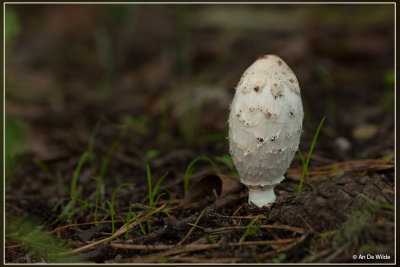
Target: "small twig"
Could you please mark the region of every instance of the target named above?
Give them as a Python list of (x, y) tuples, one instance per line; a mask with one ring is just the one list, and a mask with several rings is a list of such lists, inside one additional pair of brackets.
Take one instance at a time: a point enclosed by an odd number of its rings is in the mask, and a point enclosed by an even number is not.
[[(337, 161), (324, 157), (314, 154), (311, 155), (311, 159), (312, 159), (316, 161), (333, 164), (336, 163), (337, 163)], [(303, 155), (305, 156), (308, 154)]]
[(311, 263), (318, 259), (327, 255), (328, 254), (332, 253), (335, 249), (333, 248), (329, 249), (323, 250), (322, 251), (315, 253), (313, 253), (309, 256), (301, 260), (301, 263)]
[[(394, 168), (394, 164), (389, 164), (380, 159), (365, 159), (363, 160), (356, 160), (331, 164), (326, 165), (309, 169), (308, 173), (310, 176), (314, 176), (314, 181), (316, 178), (316, 176), (334, 176), (346, 173), (347, 172), (372, 171), (376, 171)], [(287, 174), (292, 174), (301, 175), (302, 171), (300, 170), (291, 168), (287, 170)], [(289, 178), (296, 180), (298, 179), (294, 177)]]
[(257, 245), (261, 246), (270, 245), (275, 245), (284, 244), (288, 243), (293, 242), (293, 239), (281, 239), (279, 240), (269, 240), (251, 241), (245, 241), (241, 243), (229, 243), (229, 245), (234, 247), (241, 246)]
[[(217, 248), (221, 246), (218, 244), (203, 244), (199, 245), (189, 245), (176, 247), (176, 246), (163, 245), (153, 246), (154, 250), (158, 249), (156, 248), (160, 248), (163, 250), (168, 250), (166, 251), (150, 254), (145, 257), (136, 257), (115, 262), (136, 262), (145, 263), (154, 262), (157, 258), (166, 257), (166, 256), (178, 254), (186, 252), (191, 252), (210, 249)], [(144, 245), (135, 245), (125, 244), (127, 245), (122, 248), (129, 249), (138, 249), (138, 247), (136, 246), (142, 246)], [(114, 247), (116, 247), (115, 244), (110, 244)]]
[(191, 223), (187, 223), (188, 225), (193, 226), (202, 230), (206, 231), (208, 228), (205, 228)]
[[(119, 236), (127, 231), (127, 226), (125, 223), (122, 227), (111, 236), (94, 242), (76, 249), (61, 253), (59, 254), (62, 255), (68, 255), (77, 253), (88, 250), (100, 244), (111, 240)], [(145, 215), (138, 220), (138, 221), (142, 222), (143, 221), (148, 217), (152, 215), (161, 211), (166, 205), (164, 203), (164, 205), (157, 209)], [(128, 228), (130, 229), (138, 224), (138, 223), (135, 219), (129, 226)]]
[[(136, 250), (171, 250), (175, 255), (179, 250), (179, 253), (214, 248), (218, 247), (222, 244), (201, 244), (177, 245), (140, 245), (121, 243), (111, 243), (110, 246), (112, 247), (125, 249)], [(229, 243), (229, 246), (235, 247), (239, 246), (260, 245), (273, 245), (286, 244), (294, 241), (294, 239), (282, 239), (278, 240), (269, 240), (251, 241), (247, 241), (240, 243)]]
[(269, 258), (273, 256), (277, 255), (292, 248), (305, 240), (305, 239), (308, 235), (309, 234), (305, 234), (303, 235), (297, 239), (296, 239), (290, 244), (286, 246), (280, 248), (275, 251), (269, 251), (265, 253), (258, 255), (259, 259), (264, 259)]
[(180, 199), (173, 199), (172, 201), (170, 200), (162, 200), (158, 201), (156, 205), (171, 204), (178, 204), (182, 202), (184, 200)]
[(380, 159), (364, 159), (362, 160), (355, 160), (343, 162), (336, 163), (322, 166), (313, 168), (315, 170), (320, 170), (331, 169), (337, 167), (344, 166), (348, 166), (363, 167), (370, 166), (370, 164), (387, 165), (393, 166), (394, 168), (394, 164), (385, 164), (383, 163), (385, 162)]
[[(48, 235), (68, 228), (79, 226), (92, 225), (99, 224), (103, 224), (112, 223), (112, 220), (107, 220), (109, 221), (90, 222), (80, 223), (76, 224), (72, 224), (61, 226), (50, 231), (45, 233), (44, 235)], [(114, 223), (118, 222), (122, 222), (122, 220), (114, 220)]]
[(197, 219), (194, 224), (189, 231), (182, 240), (181, 240), (176, 244), (179, 245), (183, 244), (193, 231), (195, 228), (195, 227), (203, 215), (205, 211), (206, 210), (203, 210)]
[(343, 253), (344, 250), (349, 247), (349, 243), (347, 243), (345, 244), (339, 248), (335, 250), (332, 254), (325, 258), (324, 261), (325, 262), (329, 263), (330, 262), (342, 253)]
[(211, 216), (215, 217), (231, 219), (246, 219), (251, 220), (259, 216), (260, 219), (264, 219), (267, 218), (263, 215), (249, 216), (229, 216), (212, 213), (208, 213), (206, 210), (205, 213), (207, 216)]
[(272, 235), (274, 239), (278, 240), (282, 239), (275, 233), (273, 233), (275, 232), (270, 229), (267, 229), (270, 235), (271, 234)]
[(26, 244), (15, 244), (17, 245), (13, 245), (5, 246), (5, 249), (9, 249), (18, 248), (23, 246)]
[[(131, 244), (111, 243), (111, 247), (119, 248), (137, 250), (165, 250), (161, 252), (150, 254), (145, 257), (137, 257), (128, 259), (124, 259), (119, 261), (112, 261), (115, 262), (139, 262), (143, 263), (154, 262), (158, 258), (184, 253), (217, 248), (221, 247), (221, 243), (213, 244), (203, 244), (195, 245), (191, 244), (183, 246), (169, 245), (137, 245)], [(247, 241), (240, 243), (229, 243), (228, 245), (232, 247), (260, 245), (260, 246), (285, 244), (290, 243), (296, 243), (296, 240), (293, 242), (293, 239), (283, 239), (279, 240), (275, 240), (253, 241)]]
[(311, 232), (315, 233), (315, 231), (311, 225), (301, 216), (300, 217), (305, 224), (311, 231)]
[(303, 242), (307, 235), (304, 235), (299, 238), (295, 240), (295, 241), (288, 245), (280, 248), (276, 251), (279, 253), (280, 253), (284, 251), (286, 251), (292, 248), (302, 242)]
[[(302, 234), (306, 231), (302, 228), (301, 228), (285, 225), (261, 225), (260, 228), (267, 229), (282, 229), (291, 231)], [(224, 233), (230, 231), (242, 230), (247, 228), (247, 226), (230, 226), (228, 227), (224, 227), (213, 229), (206, 229), (206, 232), (215, 234)]]
[(194, 257), (182, 257), (181, 255), (178, 255), (174, 256), (167, 258), (167, 262), (179, 262), (198, 263), (233, 263), (242, 262), (245, 260), (242, 258), (214, 258)]
[(233, 212), (232, 216), (235, 216), (240, 210), (240, 208), (241, 210), (244, 205), (243, 203)]
[(164, 250), (175, 249), (176, 247), (176, 245), (140, 245), (121, 243), (111, 243), (110, 246), (112, 247), (124, 249), (137, 250)]
[[(42, 236), (46, 236), (57, 232), (68, 228), (79, 226), (92, 225), (101, 224), (112, 223), (111, 219), (107, 221), (92, 222), (88, 222), (82, 223), (72, 224), (61, 226), (50, 231), (44, 233)], [(26, 244), (17, 244), (15, 245), (7, 246), (4, 248), (9, 249), (16, 248), (24, 246)], [(113, 222), (122, 222), (122, 220), (116, 220)]]

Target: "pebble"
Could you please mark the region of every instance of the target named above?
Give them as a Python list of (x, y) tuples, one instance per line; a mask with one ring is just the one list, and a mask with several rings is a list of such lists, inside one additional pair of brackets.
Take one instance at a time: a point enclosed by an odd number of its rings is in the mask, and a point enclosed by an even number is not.
[(378, 131), (378, 126), (374, 124), (364, 124), (354, 128), (352, 132), (353, 137), (358, 140), (365, 141), (369, 140), (373, 138), (377, 135)]
[(345, 152), (351, 150), (352, 146), (351, 142), (346, 138), (344, 137), (338, 137), (335, 139), (335, 143), (338, 148), (342, 151)]

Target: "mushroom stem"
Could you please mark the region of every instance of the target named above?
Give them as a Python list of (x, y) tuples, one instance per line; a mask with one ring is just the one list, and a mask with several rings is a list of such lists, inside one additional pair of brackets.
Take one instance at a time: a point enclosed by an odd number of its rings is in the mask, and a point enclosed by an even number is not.
[(274, 188), (276, 184), (268, 186), (264, 186), (263, 189), (250, 189), (249, 187), (249, 204), (252, 203), (256, 205), (256, 206), (260, 208), (264, 206), (268, 206), (275, 202), (276, 197), (274, 192)]

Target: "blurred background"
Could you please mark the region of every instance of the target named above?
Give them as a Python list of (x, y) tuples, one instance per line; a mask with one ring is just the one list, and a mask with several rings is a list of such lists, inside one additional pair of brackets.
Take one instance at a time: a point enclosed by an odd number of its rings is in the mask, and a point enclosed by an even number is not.
[[(6, 65), (5, 108), (6, 159), (7, 177), (13, 176), (15, 182), (35, 179), (32, 170), (38, 170), (38, 162), (45, 163), (65, 176), (70, 175), (80, 156), (87, 146), (95, 126), (103, 116), (109, 123), (128, 125), (128, 131), (117, 150), (118, 160), (141, 169), (151, 161), (155, 167), (170, 170), (182, 169), (194, 157), (199, 155), (222, 156), (224, 161), (229, 161), (227, 137), (227, 118), (235, 87), (245, 69), (258, 57), (265, 54), (276, 54), (283, 58), (295, 73), (301, 86), (305, 115), (301, 147), (307, 151), (317, 126), (323, 116), (327, 117), (318, 142), (315, 154), (322, 159), (337, 161), (367, 158), (393, 157), (394, 147), (394, 5), (373, 4), (311, 5), (241, 4), (233, 5), (117, 4), (113, 5), (7, 4), (5, 16), (6, 36)], [(106, 152), (118, 134), (112, 127), (100, 127), (95, 149)], [(130, 175), (136, 171), (130, 166), (126, 166), (116, 173), (116, 177)]]
[[(185, 170), (193, 173), (191, 162), (205, 158), (214, 160), (224, 173), (236, 174), (229, 153), (227, 137), (229, 106), (242, 73), (261, 55), (278, 54), (291, 68), (299, 80), (305, 114), (300, 147), (306, 156), (321, 118), (326, 117), (311, 158), (310, 167), (360, 159), (380, 159), (394, 163), (394, 4), (297, 4), (238, 4), (232, 5), (120, 4), (85, 5), (45, 4), (5, 4), (5, 146), (7, 233), (6, 256), (8, 262), (32, 262), (29, 252), (19, 245), (24, 242), (34, 250), (43, 247), (48, 254), (49, 240), (41, 239), (42, 244), (29, 243), (29, 236), (42, 235), (30, 230), (43, 228), (29, 224), (33, 218), (52, 228), (71, 221), (75, 223), (96, 221), (98, 206), (101, 220), (109, 218), (108, 202), (122, 186), (115, 204), (116, 214), (131, 214), (126, 203), (147, 203), (148, 181), (155, 183), (168, 176), (163, 183), (163, 189), (172, 200), (182, 201)], [(379, 203), (393, 203), (380, 197), (393, 198), (394, 172), (390, 170), (382, 174), (370, 174), (374, 181), (386, 181), (386, 191), (371, 184)], [(380, 242), (392, 248), (393, 224), (382, 234), (367, 221), (362, 224), (371, 228), (370, 234), (358, 231), (361, 219), (355, 218), (356, 234), (350, 232), (351, 239), (379, 236)], [(73, 246), (82, 246), (76, 230), (57, 232), (58, 237)], [(199, 162), (196, 171), (197, 177), (209, 167), (208, 162)], [(163, 217), (153, 219), (152, 224), (162, 228), (166, 224)], [(300, 170), (302, 165), (297, 153), (291, 167)], [(339, 225), (345, 220), (335, 212), (334, 219), (327, 219)], [(281, 186), (295, 194), (298, 182), (291, 188), (287, 181)], [(28, 222), (26, 229), (14, 227), (21, 218)], [(180, 209), (173, 214), (179, 218), (185, 217), (188, 210)], [(326, 227), (325, 221), (313, 216), (318, 222), (312, 227)], [(323, 215), (327, 209), (321, 209), (318, 203), (312, 209)], [(99, 249), (100, 262), (110, 258)], [(152, 178), (146, 177), (146, 165), (151, 166)], [(50, 246), (55, 249), (62, 246), (57, 243)], [(315, 202), (311, 191), (310, 204)], [(160, 201), (169, 201), (165, 194)], [(211, 200), (210, 185), (206, 185)], [(325, 180), (329, 184), (334, 178)]]

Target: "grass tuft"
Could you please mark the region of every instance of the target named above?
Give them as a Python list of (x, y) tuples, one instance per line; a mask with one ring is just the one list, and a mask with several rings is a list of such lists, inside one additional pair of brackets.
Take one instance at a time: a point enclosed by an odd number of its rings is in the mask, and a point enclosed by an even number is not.
[(300, 195), (304, 178), (307, 174), (308, 177), (308, 167), (311, 156), (321, 128), (326, 118), (324, 115), (316, 131), (308, 153), (306, 161), (304, 163), (304, 158), (300, 150), (300, 147), (298, 151), (303, 165), (303, 171), (300, 182), (298, 190), (298, 195)]
[(132, 186), (135, 184), (129, 183), (125, 183), (120, 185), (113, 191), (111, 202), (111, 203), (107, 201), (110, 207), (110, 210), (112, 222), (112, 233), (113, 235), (115, 230), (114, 225), (114, 219), (115, 215), (114, 202), (117, 192), (123, 187), (128, 186)]
[[(165, 179), (168, 174), (169, 173), (165, 173), (161, 178), (157, 180), (156, 184), (153, 189), (152, 184), (151, 173), (149, 164), (146, 165), (147, 174), (149, 197), (149, 209), (146, 211), (150, 212), (154, 211), (157, 204), (161, 196), (165, 195), (166, 193), (164, 192), (160, 194), (157, 195), (159, 189), (167, 189), (161, 186), (161, 182)], [(149, 216), (147, 220), (148, 231), (150, 231), (151, 227), (151, 216)], [(169, 215), (165, 210), (161, 211), (167, 215)], [(172, 197), (169, 191), (165, 191), (169, 194), (170, 198)]]
[(44, 229), (41, 223), (32, 218), (20, 219), (22, 218), (16, 218), (6, 215), (5, 218), (6, 223), (5, 232), (5, 236), (6, 240), (14, 242), (18, 244), (22, 244), (29, 249), (35, 257), (38, 257), (46, 262), (55, 263), (71, 263), (81, 261), (77, 256), (60, 256), (60, 253), (64, 253), (70, 250), (70, 249), (65, 243), (51, 235)]
[(80, 159), (76, 168), (74, 174), (71, 184), (70, 193), (70, 197), (72, 198), (76, 196), (75, 192), (76, 190), (76, 184), (81, 170), (84, 163), (89, 156), (89, 152), (85, 151), (87, 152), (84, 152), (80, 158)]
[(246, 238), (254, 233), (260, 228), (261, 224), (258, 224), (254, 227), (252, 227), (256, 221), (257, 218), (254, 218), (249, 224), (247, 227), (245, 232), (240, 239), (239, 242), (240, 243), (244, 242)]

